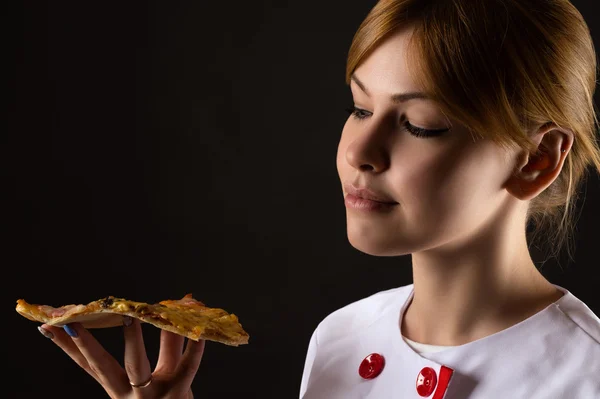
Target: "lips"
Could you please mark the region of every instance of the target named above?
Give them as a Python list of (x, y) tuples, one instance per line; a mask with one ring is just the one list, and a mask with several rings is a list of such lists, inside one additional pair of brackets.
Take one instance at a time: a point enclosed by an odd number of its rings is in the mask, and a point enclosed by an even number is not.
[(345, 184), (344, 186), (346, 193), (360, 198), (385, 204), (399, 204), (390, 197), (382, 193), (371, 188), (363, 187), (357, 187), (351, 184)]

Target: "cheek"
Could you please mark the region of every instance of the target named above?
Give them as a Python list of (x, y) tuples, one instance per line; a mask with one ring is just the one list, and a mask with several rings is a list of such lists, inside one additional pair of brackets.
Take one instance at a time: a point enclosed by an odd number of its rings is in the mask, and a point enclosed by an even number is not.
[(431, 204), (430, 198), (434, 203), (439, 195), (439, 190), (441, 182), (447, 178), (447, 170), (440, 161), (439, 154), (416, 149), (403, 149), (395, 152), (395, 156), (391, 159), (390, 182), (394, 187), (397, 195), (400, 201), (405, 207), (417, 210), (423, 206), (427, 207)]
[(430, 235), (434, 230), (437, 234), (449, 230), (456, 231), (460, 224), (467, 222), (473, 209), (485, 196), (483, 192), (485, 186), (481, 184), (481, 174), (477, 167), (476, 160), (458, 155), (448, 155), (448, 153), (432, 153), (425, 157), (421, 151), (419, 154), (409, 155), (403, 160), (402, 164), (407, 166), (399, 169), (394, 178), (398, 190), (398, 195), (405, 210), (405, 215), (408, 219), (407, 224), (413, 227), (415, 232), (420, 231), (422, 235)]
[(478, 225), (489, 216), (495, 202), (498, 198), (499, 178), (498, 169), (490, 164), (494, 162), (484, 160), (480, 154), (465, 153), (441, 158), (439, 162), (432, 162), (423, 169), (423, 174), (413, 174), (409, 183), (415, 190), (413, 202), (415, 212), (411, 213), (412, 222), (426, 226), (435, 226), (437, 233), (442, 235), (459, 233), (470, 230)]

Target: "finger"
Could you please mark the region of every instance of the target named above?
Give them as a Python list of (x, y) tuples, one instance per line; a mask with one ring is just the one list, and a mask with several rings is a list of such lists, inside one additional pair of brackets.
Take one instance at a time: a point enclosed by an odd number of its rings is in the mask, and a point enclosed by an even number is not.
[[(87, 361), (81, 352), (68, 334), (61, 328), (45, 324), (37, 328), (42, 330), (39, 331), (48, 338), (49, 338), (69, 356), (79, 366), (100, 383), (100, 381), (96, 374), (91, 369)], [(45, 334), (44, 331), (51, 334), (49, 335)]]
[(181, 386), (190, 386), (198, 370), (204, 352), (205, 344), (205, 340), (196, 341), (188, 339), (185, 350), (180, 363), (177, 369), (175, 378)]
[(156, 370), (162, 372), (169, 374), (174, 373), (182, 357), (183, 349), (185, 338), (184, 336), (165, 330), (161, 330), (160, 347)]
[(65, 329), (87, 361), (92, 371), (96, 374), (105, 390), (110, 394), (117, 397), (121, 397), (130, 391), (130, 387), (125, 370), (121, 366), (113, 356), (109, 354), (95, 338), (92, 334), (79, 323), (70, 323)]
[(141, 324), (138, 319), (127, 316), (124, 316), (124, 323), (125, 349), (124, 365), (130, 383), (139, 384), (146, 382), (151, 376), (151, 370), (150, 363), (148, 359), (144, 343)]

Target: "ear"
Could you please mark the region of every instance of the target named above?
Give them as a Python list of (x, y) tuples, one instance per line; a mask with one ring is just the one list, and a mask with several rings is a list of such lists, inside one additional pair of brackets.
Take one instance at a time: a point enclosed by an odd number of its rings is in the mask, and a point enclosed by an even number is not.
[(516, 171), (509, 179), (505, 187), (513, 196), (523, 201), (531, 200), (537, 196), (553, 183), (561, 171), (565, 160), (572, 146), (574, 139), (574, 134), (571, 130), (558, 127), (555, 123), (550, 122), (540, 126), (534, 134), (532, 138), (538, 145), (538, 150), (536, 154), (531, 154), (525, 152), (519, 156), (516, 167)]

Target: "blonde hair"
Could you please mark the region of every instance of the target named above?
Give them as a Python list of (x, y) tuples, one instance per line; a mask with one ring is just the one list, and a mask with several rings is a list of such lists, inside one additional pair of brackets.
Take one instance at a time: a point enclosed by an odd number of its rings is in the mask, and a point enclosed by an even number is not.
[(591, 164), (600, 173), (600, 150), (596, 137), (598, 122), (593, 97), (596, 85), (597, 61), (593, 42), (587, 25), (579, 11), (567, 0), (379, 0), (359, 27), (352, 41), (347, 60), (346, 81), (348, 85), (355, 70), (379, 43), (400, 28), (410, 25), (414, 27), (407, 53), (414, 63), (411, 74), (417, 84), (436, 100), (443, 111), (467, 127), (473, 136), (489, 139), (505, 149), (524, 149), (535, 155), (537, 147), (528, 134), (531, 127), (550, 122), (573, 131), (575, 140), (559, 176), (547, 189), (530, 201), (526, 221), (533, 223), (532, 242), (542, 231), (552, 255), (557, 256), (565, 243), (570, 257), (570, 239), (576, 222), (573, 215), (578, 197), (578, 189)]

